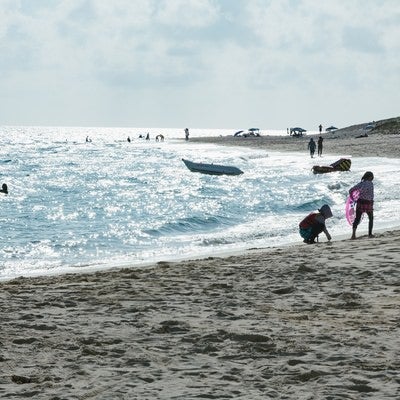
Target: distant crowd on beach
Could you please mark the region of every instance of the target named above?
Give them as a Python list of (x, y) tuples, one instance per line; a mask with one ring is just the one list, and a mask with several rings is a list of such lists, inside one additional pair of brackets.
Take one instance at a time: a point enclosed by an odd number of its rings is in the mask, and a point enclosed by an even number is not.
[[(138, 137), (138, 139), (146, 139), (144, 140), (149, 141), (151, 140), (150, 133), (148, 132), (145, 134), (140, 133)], [(162, 142), (165, 140), (165, 136), (162, 134), (157, 134), (155, 137), (155, 141), (158, 142)], [(189, 130), (190, 129), (186, 128), (184, 130), (184, 136), (186, 141), (190, 140), (189, 139)], [(88, 143), (92, 143), (92, 139), (88, 136), (86, 136), (85, 142)], [(126, 140), (129, 143), (133, 142), (131, 136), (128, 136)]]

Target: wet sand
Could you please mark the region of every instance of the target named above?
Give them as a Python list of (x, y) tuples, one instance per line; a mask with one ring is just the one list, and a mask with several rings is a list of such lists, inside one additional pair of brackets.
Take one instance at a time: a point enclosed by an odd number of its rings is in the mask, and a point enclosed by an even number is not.
[(22, 278), (0, 283), (0, 313), (2, 324), (0, 359), (0, 398), (71, 399), (358, 399), (364, 398), (393, 399), (400, 397), (400, 256), (399, 252), (400, 230), (378, 234), (376, 238), (325, 242), (312, 246), (301, 244), (278, 248), (251, 250), (244, 255), (160, 264), (151, 267), (39, 278)]

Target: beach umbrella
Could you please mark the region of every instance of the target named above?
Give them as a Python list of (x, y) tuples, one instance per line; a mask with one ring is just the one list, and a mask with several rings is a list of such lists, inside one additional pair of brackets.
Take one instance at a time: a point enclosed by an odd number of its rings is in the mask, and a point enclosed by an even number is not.
[(365, 125), (363, 129), (366, 130), (372, 129), (375, 128), (375, 124), (374, 123), (370, 123), (366, 125), (366, 127)]
[(248, 129), (249, 135), (260, 136), (260, 129), (258, 128), (250, 128)]
[(338, 128), (333, 126), (331, 126), (325, 129), (327, 130), (325, 131), (329, 132), (335, 130), (339, 129)]

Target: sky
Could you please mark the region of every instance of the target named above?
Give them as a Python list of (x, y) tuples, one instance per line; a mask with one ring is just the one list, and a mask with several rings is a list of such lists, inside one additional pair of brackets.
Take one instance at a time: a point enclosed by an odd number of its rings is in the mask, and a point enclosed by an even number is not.
[(0, 125), (139, 127), (241, 129), (256, 127), (266, 130), (300, 126), (308, 130), (316, 130), (319, 124), (339, 127), (399, 116), (400, 92), (400, 0), (26, 0), (0, 0)]

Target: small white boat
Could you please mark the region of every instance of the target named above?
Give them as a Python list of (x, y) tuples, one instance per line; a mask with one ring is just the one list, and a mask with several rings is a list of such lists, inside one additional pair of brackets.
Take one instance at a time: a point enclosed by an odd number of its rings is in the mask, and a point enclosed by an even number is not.
[(215, 164), (199, 163), (192, 162), (183, 158), (182, 160), (188, 169), (193, 172), (198, 172), (206, 174), (215, 175), (239, 175), (244, 173), (239, 168), (232, 166), (227, 166)]

